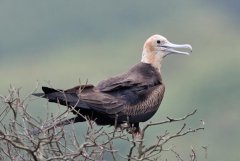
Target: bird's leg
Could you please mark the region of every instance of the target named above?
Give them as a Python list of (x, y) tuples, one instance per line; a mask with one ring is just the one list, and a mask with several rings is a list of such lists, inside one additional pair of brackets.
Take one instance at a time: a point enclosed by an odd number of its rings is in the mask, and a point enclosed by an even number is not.
[(133, 123), (135, 124), (130, 123), (127, 130), (128, 133), (132, 134), (134, 138), (136, 138), (140, 137), (141, 133), (141, 130), (139, 126), (139, 123)]
[(139, 123), (136, 123), (132, 125), (134, 126), (133, 129), (133, 133), (132, 133), (135, 139), (136, 138), (137, 138), (141, 136), (141, 130), (139, 126)]
[(120, 124), (116, 124), (118, 125), (114, 128), (117, 130), (120, 130), (122, 133), (126, 128), (126, 131), (129, 127), (130, 126), (126, 123), (122, 123)]
[(121, 124), (120, 125), (120, 126), (123, 130), (129, 128), (129, 124), (127, 123), (123, 123)]
[(126, 124), (125, 128), (128, 133), (133, 134), (135, 127), (134, 128), (132, 123), (126, 123), (125, 126)]

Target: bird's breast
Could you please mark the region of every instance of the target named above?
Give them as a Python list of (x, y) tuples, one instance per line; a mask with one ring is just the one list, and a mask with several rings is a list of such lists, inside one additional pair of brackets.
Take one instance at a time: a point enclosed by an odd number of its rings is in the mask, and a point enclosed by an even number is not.
[(164, 84), (160, 84), (160, 85), (153, 87), (153, 88), (150, 93), (149, 93), (145, 99), (134, 105), (127, 105), (125, 108), (125, 114), (127, 114), (129, 116), (133, 116), (145, 114), (149, 113), (153, 113), (153, 114), (157, 111), (158, 107), (159, 107), (164, 95), (165, 88)]

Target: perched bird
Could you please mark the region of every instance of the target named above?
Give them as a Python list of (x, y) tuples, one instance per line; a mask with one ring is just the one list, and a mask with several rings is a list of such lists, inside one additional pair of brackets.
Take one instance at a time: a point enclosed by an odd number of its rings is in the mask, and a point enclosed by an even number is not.
[(75, 109), (71, 111), (78, 116), (73, 118), (68, 122), (82, 122), (86, 121), (86, 118), (94, 121), (99, 125), (115, 125), (120, 126), (121, 124), (128, 123), (130, 127), (134, 128), (135, 133), (140, 133), (139, 123), (149, 120), (157, 111), (163, 98), (165, 89), (161, 76), (161, 67), (163, 59), (170, 54), (179, 54), (190, 55), (186, 52), (177, 50), (177, 49), (184, 48), (192, 51), (191, 45), (187, 44), (179, 45), (171, 43), (164, 37), (160, 35), (153, 35), (145, 41), (143, 48), (141, 62), (135, 65), (128, 71), (126, 73), (115, 76), (102, 81), (97, 85), (95, 86), (91, 84), (81, 85), (65, 90), (60, 90), (47, 87), (42, 87), (43, 93), (35, 93), (33, 95), (45, 98), (50, 102), (54, 102)]

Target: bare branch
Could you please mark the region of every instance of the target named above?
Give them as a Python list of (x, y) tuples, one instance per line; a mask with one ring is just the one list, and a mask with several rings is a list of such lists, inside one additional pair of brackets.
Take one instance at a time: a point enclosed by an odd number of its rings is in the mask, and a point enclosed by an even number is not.
[[(6, 96), (0, 96), (0, 160), (33, 160), (40, 161), (44, 160), (48, 161), (63, 160), (84, 160), (89, 161), (106, 160), (106, 155), (115, 161), (121, 160), (136, 161), (154, 161), (159, 160), (162, 156), (166, 156), (167, 161), (167, 151), (171, 152), (175, 155), (177, 160), (182, 161), (183, 160), (179, 153), (173, 150), (172, 146), (168, 148), (167, 143), (170, 141), (174, 142), (175, 139), (204, 129), (203, 127), (193, 128), (195, 129), (188, 128), (188, 124), (183, 122), (195, 114), (197, 110), (195, 110), (187, 115), (177, 119), (169, 117), (164, 121), (146, 123), (140, 133), (138, 139), (128, 132), (132, 130), (129, 125), (118, 128), (117, 119), (116, 118), (115, 127), (98, 127), (94, 121), (89, 119), (76, 110), (74, 105), (69, 111), (69, 109), (62, 112), (59, 110), (53, 114), (49, 112), (49, 108), (47, 105), (45, 118), (35, 118), (29, 111), (29, 102), (36, 100), (31, 98), (31, 94), (29, 94), (22, 99), (20, 96), (20, 89), (16, 89), (11, 86), (9, 92)], [(170, 132), (167, 128), (163, 134), (151, 134), (151, 130), (165, 124), (173, 123), (174, 122), (182, 122), (182, 124), (176, 132)], [(72, 111), (84, 118), (87, 122), (74, 125), (73, 123), (75, 118), (68, 119), (69, 115)], [(197, 151), (192, 148), (189, 156), (191, 161), (196, 161), (197, 155)], [(155, 138), (155, 142), (150, 144), (145, 136), (150, 134), (151, 138)], [(207, 147), (202, 147), (205, 151), (205, 160), (207, 160)], [(80, 135), (75, 128), (79, 127), (82, 129)], [(120, 143), (125, 146), (119, 147), (115, 146)], [(64, 126), (68, 124), (68, 128)], [(59, 109), (62, 108), (59, 104)]]

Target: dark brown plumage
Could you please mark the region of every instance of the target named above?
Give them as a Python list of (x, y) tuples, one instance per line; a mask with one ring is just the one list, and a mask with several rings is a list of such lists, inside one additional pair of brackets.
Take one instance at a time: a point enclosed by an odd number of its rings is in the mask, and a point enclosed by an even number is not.
[[(33, 94), (36, 96), (40, 96), (48, 99), (48, 101), (58, 103), (70, 107), (74, 107), (73, 113), (77, 115), (75, 119), (70, 119), (74, 122), (81, 122), (85, 121), (85, 117), (96, 122), (99, 125), (115, 125), (116, 121), (118, 125), (128, 122), (132, 126), (136, 127), (136, 131), (139, 131), (139, 122), (144, 122), (151, 118), (157, 111), (163, 98), (165, 89), (160, 73), (160, 69), (162, 60), (166, 55), (173, 52), (178, 53), (185, 54), (187, 53), (174, 50), (168, 51), (171, 47), (169, 42), (163, 37), (159, 35), (154, 35), (147, 40), (144, 46), (142, 61), (131, 68), (128, 72), (102, 81), (96, 86), (90, 84), (77, 86), (67, 90), (58, 90), (47, 87), (42, 87), (43, 93)], [(190, 47), (190, 45), (182, 45), (181, 47)], [(162, 46), (158, 45), (161, 40)], [(77, 114), (77, 110), (81, 115)]]

